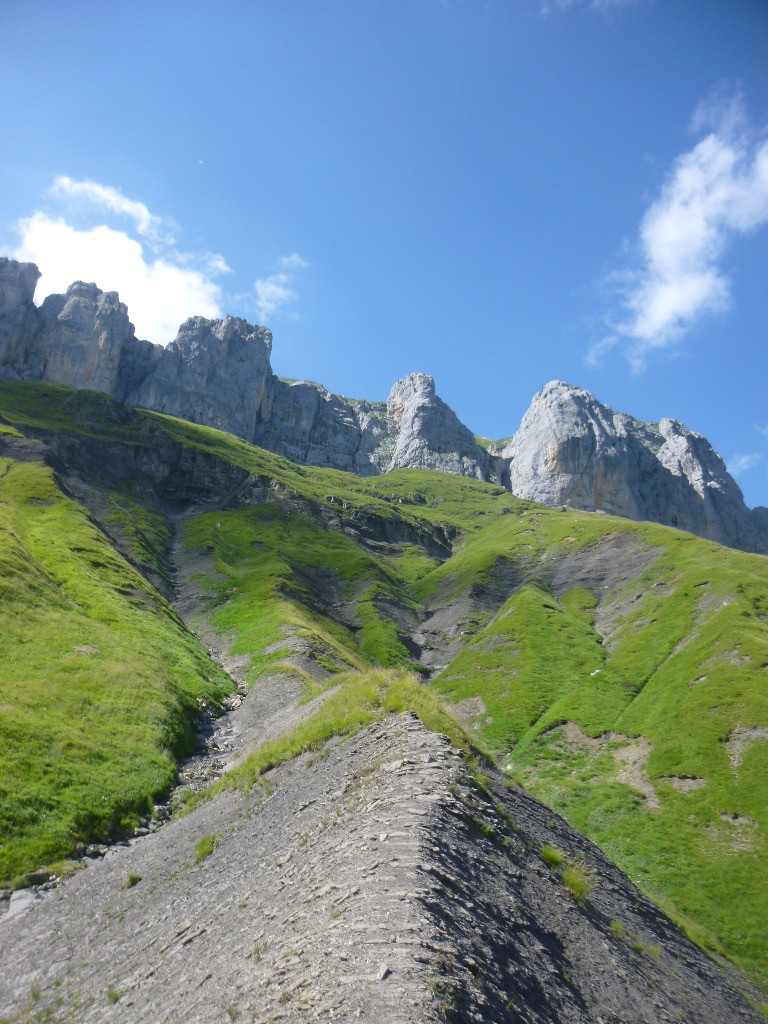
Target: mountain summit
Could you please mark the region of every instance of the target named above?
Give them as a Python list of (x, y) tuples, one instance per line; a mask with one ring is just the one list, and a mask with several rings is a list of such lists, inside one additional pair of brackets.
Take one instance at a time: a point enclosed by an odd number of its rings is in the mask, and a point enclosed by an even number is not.
[(0, 258), (0, 381), (40, 380), (103, 392), (129, 404), (162, 412), (227, 431), (300, 464), (330, 467), (369, 477), (401, 468), (429, 469), (500, 483), (515, 495), (546, 503), (672, 525), (723, 544), (757, 552), (768, 552), (768, 508), (747, 509), (739, 488), (708, 441), (671, 418), (652, 425), (606, 407), (585, 390), (554, 380), (537, 393), (517, 432), (503, 447), (481, 443), (436, 393), (433, 377), (416, 372), (394, 384), (387, 403), (343, 398), (310, 381), (284, 381), (271, 370), (271, 331), (235, 317), (213, 320), (193, 316), (181, 325), (176, 340), (165, 348), (136, 338), (127, 310), (115, 292), (102, 292), (96, 285), (74, 282), (64, 295), (49, 295), (38, 309), (32, 300), (39, 273), (37, 266)]

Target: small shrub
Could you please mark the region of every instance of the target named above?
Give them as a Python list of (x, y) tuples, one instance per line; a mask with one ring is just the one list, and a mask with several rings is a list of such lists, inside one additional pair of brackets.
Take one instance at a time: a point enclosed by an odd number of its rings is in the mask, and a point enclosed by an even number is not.
[(196, 843), (194, 854), (196, 863), (201, 861), (211, 854), (218, 845), (219, 841), (216, 835), (213, 834), (209, 835), (205, 835)]
[(556, 847), (546, 843), (541, 850), (541, 855), (542, 859), (547, 866), (552, 869), (562, 866), (566, 861), (566, 857), (564, 853)]
[(592, 890), (594, 886), (593, 880), (585, 869), (576, 865), (570, 865), (562, 872), (562, 882), (576, 902), (581, 905)]
[(129, 873), (126, 878), (125, 883), (125, 888), (129, 889), (135, 886), (142, 880), (142, 875), (135, 873)]
[(625, 935), (626, 931), (625, 927), (620, 921), (616, 920), (612, 920), (610, 924), (611, 931), (619, 938), (621, 938)]
[(111, 985), (107, 989), (106, 995), (109, 1003), (114, 1004), (118, 1002), (120, 998), (122, 993), (118, 989)]
[(630, 936), (630, 943), (633, 950), (638, 953), (642, 953), (644, 950), (644, 945), (642, 941), (639, 937), (635, 936)]

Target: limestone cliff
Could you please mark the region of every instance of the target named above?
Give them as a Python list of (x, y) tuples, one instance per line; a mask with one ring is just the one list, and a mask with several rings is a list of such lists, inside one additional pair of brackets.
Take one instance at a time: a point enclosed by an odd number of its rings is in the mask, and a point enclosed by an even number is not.
[(39, 330), (38, 312), (33, 302), (35, 287), (41, 273), (34, 264), (24, 264), (0, 258), (0, 380), (25, 379), (30, 376), (34, 379), (39, 376), (41, 368), (36, 346)]
[(397, 428), (395, 448), (388, 469), (407, 468), (433, 469), (484, 480), (488, 473), (488, 458), (486, 452), (478, 445), (473, 434), (460, 422), (455, 414), (436, 394), (434, 378), (422, 373), (416, 373), (394, 384), (387, 405), (387, 415)]
[(232, 433), (249, 440), (253, 439), (257, 421), (263, 413), (271, 375), (270, 360), (272, 335), (268, 328), (252, 325), (232, 316), (216, 321), (194, 316), (181, 324), (176, 340), (160, 351), (150, 371), (136, 388), (128, 388), (121, 382), (127, 403), (170, 414)]
[(235, 434), (301, 464), (325, 466), (368, 476), (403, 468), (428, 469), (499, 482), (521, 498), (669, 524), (725, 544), (753, 551), (768, 552), (768, 509), (748, 510), (738, 487), (707, 440), (671, 418), (650, 425), (609, 409), (587, 392), (559, 381), (550, 382), (534, 399), (519, 430), (504, 448), (485, 450), (436, 393), (433, 377), (416, 372), (395, 383), (386, 404), (345, 398), (309, 381), (284, 381), (273, 374), (270, 363), (272, 336), (268, 329), (231, 316), (217, 321), (195, 316), (181, 325), (176, 340), (165, 348), (136, 338), (127, 310), (115, 292), (102, 292), (95, 284), (73, 283), (64, 295), (49, 295), (38, 310), (32, 301), (39, 272), (36, 266), (0, 258), (0, 380), (43, 380), (106, 393), (130, 404), (165, 412)]
[(643, 423), (598, 402), (590, 393), (560, 381), (551, 381), (535, 396), (518, 431), (500, 454), (504, 464), (503, 483), (516, 495), (551, 505), (563, 505), (584, 510), (597, 510), (633, 519), (653, 521), (680, 528), (725, 544), (755, 551), (767, 550), (768, 544), (760, 509), (753, 513), (746, 507), (740, 490), (707, 440), (673, 419), (662, 419), (658, 425)]

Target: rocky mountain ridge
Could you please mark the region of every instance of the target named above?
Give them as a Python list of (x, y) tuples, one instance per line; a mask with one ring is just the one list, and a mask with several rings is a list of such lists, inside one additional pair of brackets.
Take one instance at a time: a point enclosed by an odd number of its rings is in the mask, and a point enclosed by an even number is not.
[(0, 257), (0, 380), (42, 380), (102, 392), (128, 403), (222, 429), (303, 465), (319, 465), (370, 476), (402, 468), (431, 469), (500, 483), (517, 496), (587, 511), (602, 511), (632, 519), (657, 521), (748, 551), (768, 552), (768, 509), (748, 510), (738, 487), (707, 439), (668, 418), (655, 426), (612, 411), (584, 390), (554, 380), (535, 396), (519, 430), (504, 447), (484, 446), (436, 393), (433, 377), (416, 372), (394, 384), (386, 404), (345, 398), (308, 381), (282, 381), (271, 370), (271, 331), (233, 316), (214, 321), (194, 316), (180, 326), (176, 340), (165, 348), (137, 338), (126, 307), (115, 292), (102, 292), (96, 285), (74, 282), (64, 295), (49, 295), (38, 309), (33, 303), (38, 267)]
[[(556, 812), (585, 825), (630, 876), (719, 937), (747, 969), (763, 965), (765, 820), (760, 794), (768, 732), (760, 698), (766, 661), (766, 559), (726, 550), (662, 527), (537, 506), (475, 479), (408, 470), (364, 479), (293, 464), (227, 435), (130, 407), (99, 393), (22, 382), (0, 386), (0, 524), (6, 646), (0, 681), (9, 745), (0, 774), (44, 779), (57, 822), (25, 812), (43, 797), (17, 785), (7, 786), (4, 862), (27, 889), (0, 892), (0, 1016), (59, 1021), (107, 1020), (336, 1019), (534, 1022), (758, 1021), (761, 993), (702, 954)], [(105, 856), (76, 856), (81, 869), (42, 898), (34, 887), (58, 858), (41, 842), (84, 826), (110, 799), (120, 830), (128, 805), (125, 788), (158, 753), (141, 745), (140, 721), (204, 707), (195, 694), (234, 709), (215, 731), (209, 764), (191, 778), (182, 762), (175, 799), (191, 812), (155, 829), (156, 774), (130, 839), (121, 830), (73, 833)], [(198, 806), (189, 793), (217, 776), (230, 784)], [(100, 766), (127, 763), (115, 786)], [(241, 686), (222, 691), (222, 668)]]

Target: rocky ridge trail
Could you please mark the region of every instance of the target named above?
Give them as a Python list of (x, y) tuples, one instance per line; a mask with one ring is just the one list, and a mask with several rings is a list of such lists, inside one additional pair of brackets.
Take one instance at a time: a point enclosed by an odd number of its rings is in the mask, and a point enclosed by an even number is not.
[[(685, 1020), (702, 1024), (760, 1020), (727, 974), (694, 947), (597, 850), (545, 808), (491, 772), (488, 791), (478, 787), (461, 757), (442, 736), (427, 731), (413, 715), (389, 718), (340, 743), (276, 769), (251, 792), (226, 792), (194, 811), (81, 871), (37, 907), (0, 927), (0, 1014), (32, 1020), (41, 1012), (51, 1021), (212, 1022), (232, 1018), (254, 1022), (365, 1019), (380, 1024), (433, 1021), (640, 1024)], [(593, 878), (594, 889), (579, 906), (540, 857), (545, 842), (556, 846)], [(213, 836), (204, 854), (198, 843)]]

